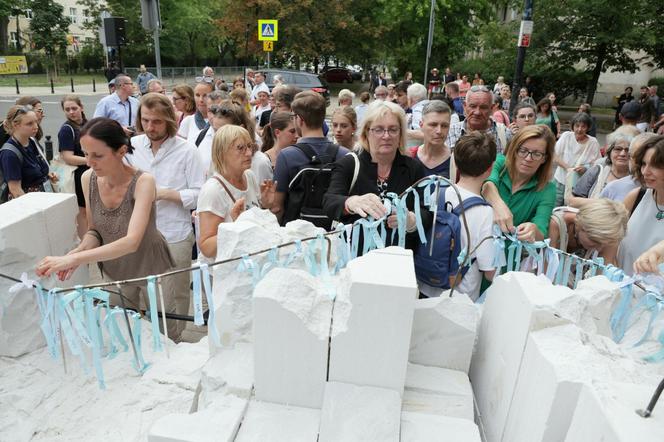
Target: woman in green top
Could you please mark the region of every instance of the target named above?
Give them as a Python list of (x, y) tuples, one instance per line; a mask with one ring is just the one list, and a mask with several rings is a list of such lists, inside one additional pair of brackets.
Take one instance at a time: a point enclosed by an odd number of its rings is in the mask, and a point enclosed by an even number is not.
[(548, 126), (552, 131), (556, 139), (559, 137), (560, 131), (560, 123), (559, 118), (557, 114), (552, 108), (552, 104), (551, 100), (547, 98), (544, 98), (537, 103), (537, 116), (535, 124), (542, 124)]
[(494, 164), (492, 173), (483, 186), (482, 194), (494, 209), (494, 220), (504, 232), (516, 232), (518, 240), (531, 242), (544, 239), (548, 234), (549, 220), (555, 203), (556, 187), (550, 180), (553, 166), (555, 139), (550, 129), (543, 124), (523, 127), (511, 141), (504, 155), (499, 155)]

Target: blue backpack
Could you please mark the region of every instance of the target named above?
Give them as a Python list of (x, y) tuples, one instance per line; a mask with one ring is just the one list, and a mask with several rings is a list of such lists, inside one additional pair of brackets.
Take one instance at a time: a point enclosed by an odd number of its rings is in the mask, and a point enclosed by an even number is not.
[[(450, 276), (456, 275), (459, 271), (458, 257), (461, 251), (461, 213), (479, 205), (490, 206), (482, 197), (472, 197), (465, 200), (450, 212), (446, 210), (449, 203), (444, 200), (446, 192), (441, 192), (440, 198), (437, 209), (436, 222), (432, 239), (428, 237), (428, 241), (433, 240), (433, 249), (430, 243), (420, 245), (414, 254), (414, 261), (416, 276), (418, 280), (430, 286), (446, 289), (450, 288)], [(473, 261), (470, 261), (461, 271), (462, 276), (466, 273)]]

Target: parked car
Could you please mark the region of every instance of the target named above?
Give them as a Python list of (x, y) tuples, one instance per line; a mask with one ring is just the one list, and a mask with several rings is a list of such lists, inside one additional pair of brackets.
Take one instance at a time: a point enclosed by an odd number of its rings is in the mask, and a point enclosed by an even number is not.
[(330, 93), (328, 84), (323, 78), (311, 73), (293, 70), (268, 69), (264, 71), (266, 75), (266, 83), (271, 89), (275, 86), (274, 81), (274, 76), (278, 74), (283, 78), (285, 84), (294, 86), (304, 90), (312, 90), (319, 93), (325, 97), (327, 106), (330, 104)]
[(345, 68), (335, 67), (330, 67), (322, 73), (323, 77), (330, 83), (353, 83), (353, 78), (350, 70)]
[(363, 74), (362, 71), (361, 67), (357, 65), (351, 65), (353, 66), (348, 66), (349, 71), (350, 69), (351, 75), (353, 80), (362, 81)]

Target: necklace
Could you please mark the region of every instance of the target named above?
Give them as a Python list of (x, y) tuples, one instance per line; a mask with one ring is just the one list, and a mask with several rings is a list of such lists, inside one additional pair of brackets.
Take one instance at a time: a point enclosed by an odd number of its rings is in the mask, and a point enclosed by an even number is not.
[(655, 217), (659, 221), (664, 219), (664, 208), (660, 208), (658, 204), (657, 205), (657, 200), (656, 191), (653, 191), (653, 197), (656, 207), (658, 211)]

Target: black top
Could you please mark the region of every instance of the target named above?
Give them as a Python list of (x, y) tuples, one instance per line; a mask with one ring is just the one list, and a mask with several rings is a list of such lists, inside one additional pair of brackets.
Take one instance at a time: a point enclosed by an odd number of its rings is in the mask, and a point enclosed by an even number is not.
[[(378, 186), (377, 163), (371, 161), (371, 155), (363, 149), (359, 155), (360, 169), (355, 185), (349, 195), (350, 187), (355, 167), (355, 160), (351, 155), (347, 155), (335, 162), (328, 191), (323, 202), (325, 212), (331, 219), (340, 221), (345, 224), (349, 224), (361, 218), (357, 215), (344, 215), (344, 207), (346, 199), (350, 196), (373, 193), (379, 196), (381, 192)], [(417, 181), (425, 176), (421, 165), (411, 158), (397, 152), (384, 192), (392, 192), (400, 194)], [(423, 204), (423, 199), (420, 193), (420, 210), (425, 233), (432, 223), (432, 213)], [(417, 232), (406, 234), (406, 248), (415, 249), (419, 241)], [(395, 234), (395, 243), (391, 244), (391, 229), (387, 229), (387, 245), (396, 245), (397, 237)], [(407, 201), (408, 208), (412, 211), (414, 207), (414, 198), (410, 197)]]

